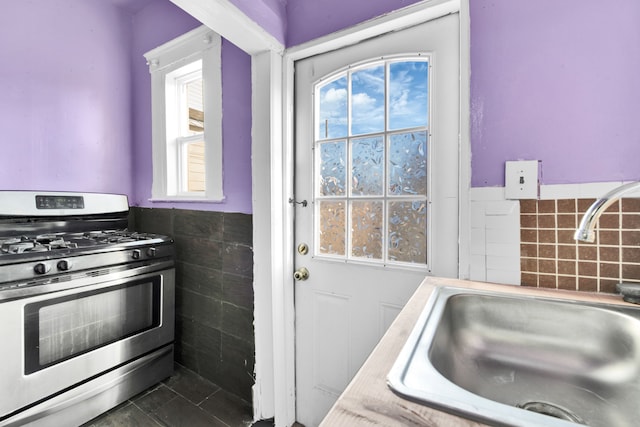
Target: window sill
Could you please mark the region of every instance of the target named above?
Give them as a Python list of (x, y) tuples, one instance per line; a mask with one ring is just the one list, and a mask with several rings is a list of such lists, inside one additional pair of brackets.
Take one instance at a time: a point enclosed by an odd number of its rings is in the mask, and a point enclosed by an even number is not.
[(224, 196), (219, 199), (200, 198), (196, 198), (189, 196), (182, 197), (180, 196), (169, 196), (161, 198), (154, 198), (148, 199), (149, 202), (154, 203), (178, 202), (187, 203), (223, 203), (226, 199)]

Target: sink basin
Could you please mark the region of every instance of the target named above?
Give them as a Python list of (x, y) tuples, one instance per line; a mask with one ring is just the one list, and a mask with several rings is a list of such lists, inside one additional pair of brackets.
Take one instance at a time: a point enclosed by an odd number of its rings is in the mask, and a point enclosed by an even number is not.
[(574, 426), (582, 424), (594, 427), (636, 427), (640, 420), (640, 310), (630, 306), (594, 303), (447, 287), (435, 289), (389, 374), (387, 381), (392, 390), (403, 397), (443, 410), (492, 425), (507, 426)]

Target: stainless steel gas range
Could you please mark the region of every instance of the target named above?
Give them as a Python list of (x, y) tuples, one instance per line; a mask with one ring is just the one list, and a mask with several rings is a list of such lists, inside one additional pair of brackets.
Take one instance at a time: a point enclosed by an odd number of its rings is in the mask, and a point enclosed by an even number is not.
[(128, 203), (126, 196), (108, 194), (7, 191), (0, 191), (0, 331), (2, 354), (0, 365), (0, 426), (75, 426), (85, 422), (169, 376), (173, 368), (175, 274), (173, 241), (165, 236), (127, 231)]

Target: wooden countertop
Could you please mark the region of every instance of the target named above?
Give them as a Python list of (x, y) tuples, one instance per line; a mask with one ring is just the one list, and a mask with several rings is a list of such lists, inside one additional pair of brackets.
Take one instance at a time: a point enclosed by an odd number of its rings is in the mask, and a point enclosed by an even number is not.
[(523, 295), (523, 294), (628, 305), (618, 296), (607, 294), (596, 294), (506, 285), (502, 285), (443, 278), (427, 277), (408, 302), (359, 371), (322, 422), (320, 427), (401, 426), (417, 426), (476, 427), (484, 424), (463, 418), (403, 399), (392, 392), (386, 384), (386, 378), (415, 323), (434, 289), (439, 286), (451, 286), (476, 289), (492, 290)]

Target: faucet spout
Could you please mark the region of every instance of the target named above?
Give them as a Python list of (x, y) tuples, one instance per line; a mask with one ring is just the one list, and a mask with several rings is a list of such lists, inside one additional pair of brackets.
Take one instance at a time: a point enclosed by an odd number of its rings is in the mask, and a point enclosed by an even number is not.
[(595, 239), (595, 235), (594, 228), (601, 214), (612, 204), (619, 199), (625, 194), (633, 190), (640, 188), (640, 181), (622, 185), (612, 190), (594, 202), (589, 208), (583, 217), (577, 230), (574, 235), (574, 239), (577, 240), (587, 242), (593, 242)]

